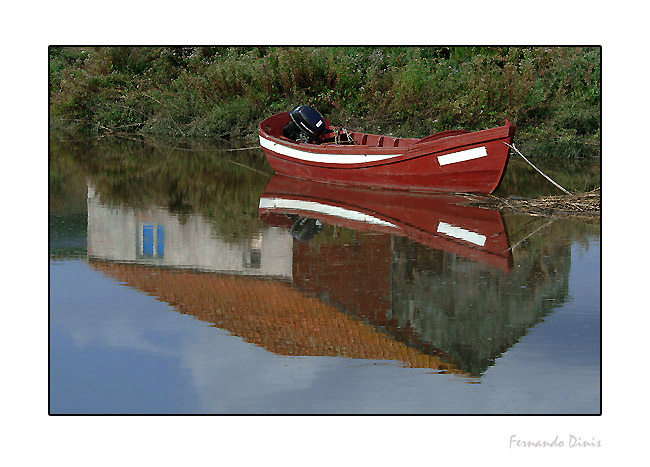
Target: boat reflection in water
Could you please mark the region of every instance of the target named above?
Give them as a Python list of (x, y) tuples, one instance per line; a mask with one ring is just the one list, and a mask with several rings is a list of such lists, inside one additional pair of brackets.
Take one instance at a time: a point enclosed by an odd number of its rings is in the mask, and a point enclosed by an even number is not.
[(460, 205), (465, 199), (457, 196), (378, 191), (339, 187), (274, 176), (259, 200), (261, 223), (258, 233), (239, 240), (218, 235), (212, 222), (194, 214), (183, 220), (163, 208), (137, 209), (106, 207), (89, 186), (88, 207), (88, 256), (93, 267), (124, 283), (245, 340), (279, 355), (340, 357), (396, 361), (406, 366), (478, 377), (547, 314), (567, 299), (570, 248), (543, 257), (555, 263), (543, 265), (544, 275), (538, 274), (539, 258), (523, 258), (515, 265), (502, 216), (496, 211)]
[(509, 246), (507, 234), (500, 211), (466, 206), (467, 199), (459, 195), (437, 194), (387, 190), (360, 189), (314, 182), (276, 175), (271, 180), (260, 200), (260, 214), (269, 224), (290, 225), (292, 233), (300, 239), (303, 235), (309, 235), (321, 224), (330, 224), (361, 231), (381, 233), (406, 237), (429, 247), (454, 253), (467, 258), (498, 267), (507, 272), (514, 266)]

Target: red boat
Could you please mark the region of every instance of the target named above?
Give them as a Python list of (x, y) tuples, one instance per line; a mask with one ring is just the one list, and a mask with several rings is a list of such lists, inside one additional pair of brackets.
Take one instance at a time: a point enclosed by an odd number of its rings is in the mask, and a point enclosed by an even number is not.
[(432, 248), (445, 251), (500, 268), (507, 273), (513, 268), (513, 260), (506, 229), (500, 211), (461, 205), (468, 200), (460, 195), (444, 194), (429, 194), (390, 190), (377, 190), (331, 185), (275, 175), (268, 184), (259, 201), (259, 215), (266, 223), (287, 228), (300, 240), (299, 230), (304, 226), (309, 226), (305, 219), (317, 220), (322, 223), (363, 231), (396, 235), (406, 237)]
[[(293, 177), (330, 183), (418, 191), (468, 192), (489, 194), (495, 190), (501, 180), (509, 154), (509, 148), (505, 143), (512, 144), (516, 126), (507, 119), (504, 126), (480, 131), (447, 130), (422, 139), (385, 136), (340, 130), (334, 127), (314, 109), (307, 106), (300, 106), (292, 111), (277, 114), (261, 122), (259, 126), (260, 144), (275, 172)], [(328, 134), (335, 137), (326, 138)]]

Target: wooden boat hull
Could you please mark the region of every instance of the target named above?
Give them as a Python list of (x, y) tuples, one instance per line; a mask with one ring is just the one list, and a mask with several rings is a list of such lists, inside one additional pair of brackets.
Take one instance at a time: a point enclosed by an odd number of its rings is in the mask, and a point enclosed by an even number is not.
[(515, 127), (509, 120), (503, 127), (428, 140), (405, 139), (354, 133), (354, 140), (367, 144), (345, 145), (320, 145), (295, 142), (281, 136), (281, 129), (288, 119), (287, 114), (278, 114), (262, 122), (259, 129), (260, 144), (275, 172), (293, 177), (337, 184), (419, 191), (492, 193), (500, 182), (508, 159), (509, 149), (505, 143), (512, 144)]
[(513, 268), (513, 261), (505, 226), (500, 211), (461, 205), (467, 201), (462, 195), (415, 193), (405, 191), (377, 190), (331, 185), (295, 179), (280, 175), (274, 175), (260, 199), (259, 208), (260, 217), (268, 223), (289, 228), (294, 220), (290, 216), (300, 216), (318, 220), (325, 224), (335, 225), (356, 230), (404, 236), (432, 248), (454, 253), (467, 258), (494, 266), (508, 272)]

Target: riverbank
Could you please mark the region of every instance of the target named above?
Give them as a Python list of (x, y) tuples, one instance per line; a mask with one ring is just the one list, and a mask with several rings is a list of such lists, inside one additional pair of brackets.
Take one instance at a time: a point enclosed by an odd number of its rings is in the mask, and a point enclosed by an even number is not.
[(312, 105), (337, 125), (360, 131), (420, 138), (447, 129), (477, 130), (502, 125), (506, 117), (517, 123), (517, 146), (532, 157), (577, 160), (600, 160), (600, 116), (601, 48), (567, 47), (238, 47), (51, 47), (49, 51), (50, 128), (79, 130), (93, 134), (131, 133), (168, 136), (256, 140), (256, 125), (267, 116), (304, 104)]

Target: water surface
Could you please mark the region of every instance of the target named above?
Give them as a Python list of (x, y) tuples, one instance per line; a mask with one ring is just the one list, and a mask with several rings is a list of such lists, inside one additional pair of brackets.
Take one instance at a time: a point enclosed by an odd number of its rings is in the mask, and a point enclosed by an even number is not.
[[(50, 148), (50, 412), (56, 414), (107, 413), (421, 413), (425, 414), (600, 413), (600, 227), (598, 221), (523, 216), (468, 206), (460, 198), (332, 187), (273, 176), (260, 150), (228, 151), (226, 143), (168, 142), (121, 138), (64, 140), (55, 136)], [(527, 169), (512, 163), (500, 189), (515, 195), (530, 195)], [(596, 170), (576, 170), (575, 184), (592, 184)]]

